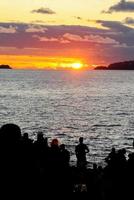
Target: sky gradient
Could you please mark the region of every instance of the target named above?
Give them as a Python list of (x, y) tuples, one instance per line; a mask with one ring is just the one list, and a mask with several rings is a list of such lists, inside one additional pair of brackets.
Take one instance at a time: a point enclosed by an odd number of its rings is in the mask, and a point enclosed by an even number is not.
[(120, 0), (73, 0), (14, 0), (5, 0), (0, 2), (0, 6), (1, 10), (0, 15), (0, 64), (8, 64), (15, 68), (54, 69), (66, 69), (84, 67), (82, 68), (91, 69), (97, 65), (107, 65), (113, 62), (128, 60), (134, 60), (134, 1)]

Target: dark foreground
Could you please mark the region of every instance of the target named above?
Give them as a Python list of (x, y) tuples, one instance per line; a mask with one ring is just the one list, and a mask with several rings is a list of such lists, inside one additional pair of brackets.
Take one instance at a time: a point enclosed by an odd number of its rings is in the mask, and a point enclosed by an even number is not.
[(63, 194), (65, 198), (68, 194), (79, 194), (84, 197), (82, 198), (100, 200), (125, 199), (133, 199), (133, 192), (134, 186), (133, 182), (134, 178), (134, 153), (129, 154), (128, 159), (126, 159), (126, 149), (121, 149), (117, 151), (113, 148), (110, 153), (105, 160), (107, 164), (104, 168), (95, 164), (94, 163), (92, 168), (87, 168), (85, 163), (80, 163), (75, 167), (70, 166), (70, 155), (64, 144), (59, 146), (58, 144), (58, 140), (54, 139), (51, 144), (52, 145), (48, 147), (47, 138), (44, 138), (42, 134), (38, 134), (37, 140), (33, 141), (28, 138), (28, 134), (21, 135), (21, 129), (16, 125), (8, 124), (0, 127), (0, 181), (1, 185), (0, 192), (6, 191), (6, 193), (13, 194), (19, 193), (20, 196), (29, 193), (33, 194), (38, 195), (38, 194), (45, 198), (48, 195), (55, 195), (55, 196)]

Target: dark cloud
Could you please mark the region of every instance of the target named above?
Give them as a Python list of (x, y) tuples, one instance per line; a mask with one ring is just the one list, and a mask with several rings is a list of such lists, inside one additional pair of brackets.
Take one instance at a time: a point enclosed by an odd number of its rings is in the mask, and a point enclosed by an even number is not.
[(134, 18), (128, 17), (126, 18), (125, 18), (123, 22), (126, 24), (130, 25), (134, 25)]
[(103, 27), (105, 27), (109, 29), (109, 32), (105, 33), (106, 35), (109, 34), (110, 34), (112, 38), (119, 42), (119, 43), (124, 45), (125, 49), (126, 47), (130, 47), (134, 46), (134, 28), (129, 27), (120, 22), (114, 21), (107, 21), (99, 20), (96, 22), (100, 23)]
[(124, 33), (128, 32), (132, 29), (130, 27), (126, 26), (122, 23), (118, 21), (110, 21), (100, 20), (96, 20), (97, 23), (100, 23), (103, 27), (110, 28), (108, 29), (114, 31), (114, 33), (118, 34), (119, 32)]
[(82, 17), (78, 16), (75, 16), (73, 17), (79, 20), (82, 20)]
[(41, 8), (33, 10), (30, 12), (35, 13), (45, 14), (49, 14), (52, 15), (50, 14), (55, 14), (57, 13), (49, 8), (45, 8), (41, 7)]
[(120, 2), (112, 6), (106, 11), (101, 11), (104, 13), (109, 13), (109, 14), (113, 12), (134, 12), (134, 2), (123, 0), (120, 1)]

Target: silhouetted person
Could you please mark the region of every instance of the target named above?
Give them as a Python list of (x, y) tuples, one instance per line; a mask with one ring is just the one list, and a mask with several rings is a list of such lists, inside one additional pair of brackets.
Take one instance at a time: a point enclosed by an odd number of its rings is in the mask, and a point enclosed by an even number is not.
[(21, 140), (21, 144), (23, 148), (23, 159), (24, 161), (23, 166), (27, 172), (28, 170), (30, 174), (30, 171), (31, 173), (33, 167), (34, 161), (34, 154), (33, 150), (34, 152), (33, 140), (29, 138), (29, 137), (28, 133), (24, 133)]
[(22, 137), (22, 141), (26, 144), (30, 144), (33, 143), (33, 140), (29, 138), (29, 137), (28, 133), (24, 133)]
[(0, 184), (3, 188), (7, 189), (7, 192), (10, 193), (9, 190), (12, 190), (12, 192), (16, 192), (13, 190), (20, 190), (22, 182), (22, 174), (21, 174), (23, 167), (22, 156), (22, 152), (21, 139), (21, 130), (19, 126), (15, 124), (4, 124), (0, 129), (0, 183), (2, 184)]
[(53, 139), (50, 146), (49, 159), (49, 167), (47, 173), (47, 191), (52, 192), (54, 192), (56, 194), (60, 193), (61, 188), (62, 184), (62, 180), (61, 173), (62, 172), (61, 167), (61, 157), (59, 145), (59, 142), (57, 138), (56, 138), (54, 139)]
[(49, 147), (48, 146), (47, 138), (44, 138), (44, 136), (42, 132), (39, 132), (37, 135), (37, 139), (34, 143), (35, 151), (37, 152), (34, 152), (38, 155), (36, 156), (39, 156), (39, 154), (43, 154), (44, 153), (44, 149)]
[(47, 139), (48, 138), (44, 138), (44, 136), (42, 132), (38, 132), (37, 136), (37, 140), (34, 143), (34, 150), (36, 161), (37, 168), (39, 172), (39, 173), (41, 177), (44, 172), (45, 168), (44, 168), (48, 162), (48, 153), (49, 149)]
[(114, 146), (111, 150), (111, 151), (107, 157), (106, 156), (105, 160), (110, 167), (114, 167), (116, 165), (117, 159), (117, 154), (115, 149)]
[(41, 146), (45, 144), (45, 140), (44, 136), (42, 132), (38, 132), (37, 135), (37, 139), (34, 143), (38, 145), (42, 145)]
[(56, 138), (52, 140), (50, 150), (50, 160), (52, 167), (57, 167), (58, 165), (58, 168), (61, 162), (61, 156), (60, 151), (59, 142), (57, 138)]
[(69, 167), (70, 156), (70, 152), (65, 148), (65, 144), (61, 144), (60, 147), (61, 160), (63, 168), (64, 167)]
[(77, 166), (80, 167), (85, 167), (87, 163), (86, 156), (86, 155), (89, 151), (89, 150), (86, 144), (83, 143), (83, 137), (80, 137), (79, 140), (79, 144), (75, 147), (75, 151), (77, 159)]

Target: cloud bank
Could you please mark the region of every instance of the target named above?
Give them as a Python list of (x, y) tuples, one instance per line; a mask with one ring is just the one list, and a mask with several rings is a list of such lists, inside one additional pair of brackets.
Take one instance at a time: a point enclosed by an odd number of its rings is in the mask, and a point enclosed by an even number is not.
[[(122, 22), (112, 21), (98, 20), (95, 22), (101, 24), (104, 28), (99, 28), (83, 26), (66, 25), (51, 25), (49, 26), (36, 24), (6, 23), (0, 23), (0, 42), (1, 46), (0, 51), (0, 55), (22, 55), (37, 56), (35, 55), (44, 56), (69, 56), (80, 57), (84, 59), (88, 62), (92, 62), (103, 63), (103, 62), (110, 63), (115, 61), (128, 60), (133, 59), (134, 45), (134, 28), (129, 27)], [(131, 19), (126, 19), (127, 23)]]

